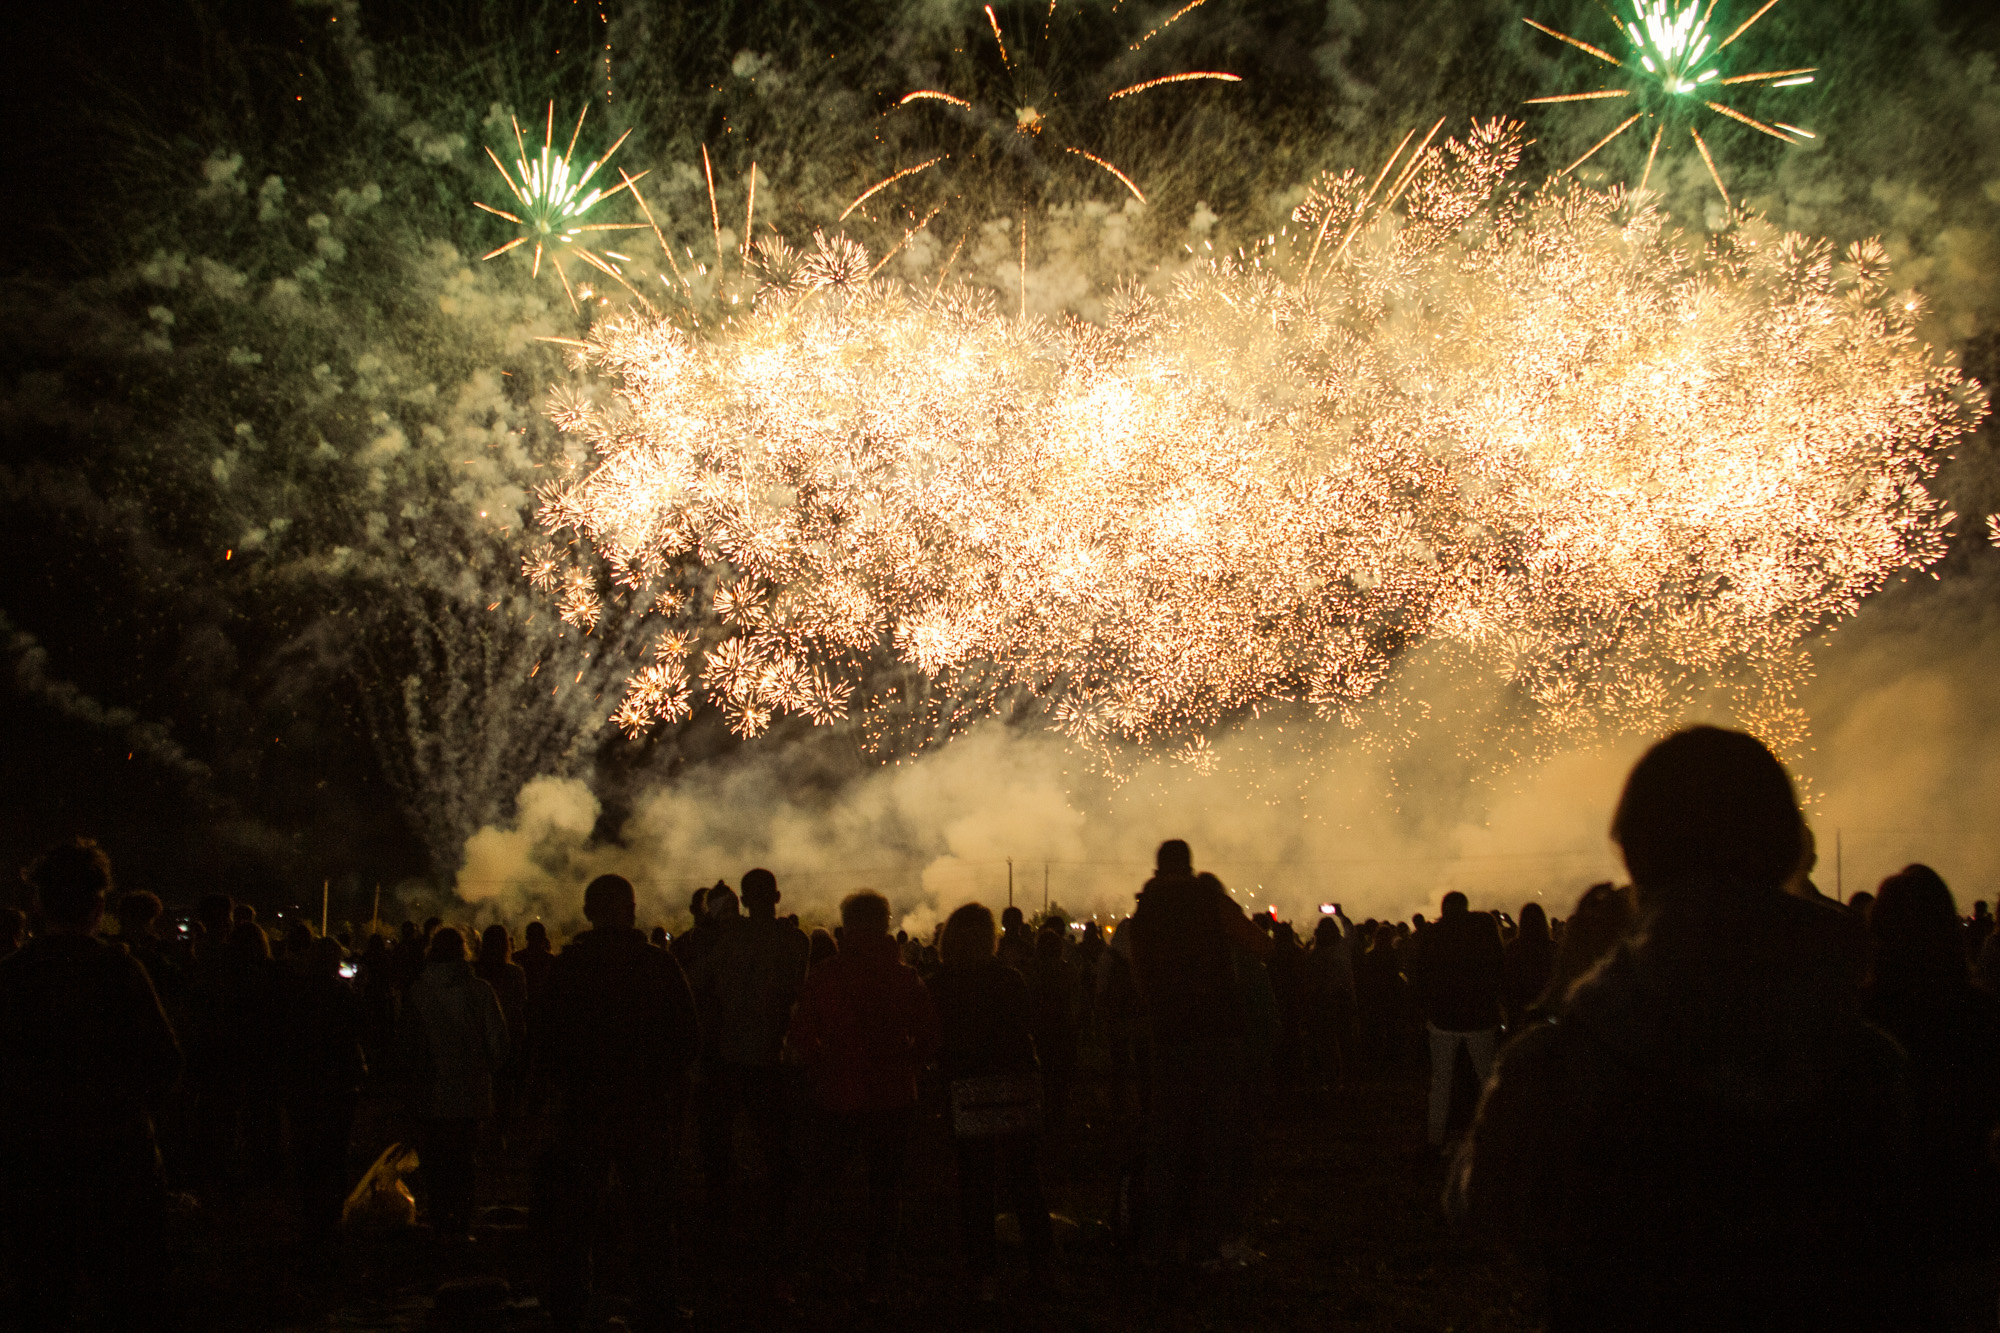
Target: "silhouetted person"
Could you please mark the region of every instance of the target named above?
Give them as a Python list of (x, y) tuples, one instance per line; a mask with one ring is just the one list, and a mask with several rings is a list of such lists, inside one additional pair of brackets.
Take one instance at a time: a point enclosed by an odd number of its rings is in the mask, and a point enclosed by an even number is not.
[(196, 917), (202, 929), (193, 950), (197, 969), (220, 957), (226, 947), (233, 921), (234, 903), (228, 894), (210, 893), (202, 896), (197, 902)]
[(1151, 1088), (1149, 1097), (1144, 1222), (1147, 1251), (1155, 1261), (1168, 1259), (1180, 1232), (1185, 1232), (1192, 1258), (1205, 1259), (1221, 1246), (1227, 1215), (1231, 1131), (1240, 1106), (1247, 1027), (1231, 949), (1259, 958), (1271, 952), (1271, 943), (1213, 877), (1196, 879), (1187, 843), (1170, 839), (1158, 848), (1155, 873), (1140, 893), (1132, 920), (1134, 976), (1149, 1025)]
[(1032, 964), (1034, 956), (1033, 936), (1027, 926), (1021, 909), (1010, 905), (1003, 912), (1000, 919), (1001, 936), (997, 954), (999, 961), (1025, 975)]
[(545, 924), (538, 920), (529, 922), (524, 931), (524, 946), (513, 956), (513, 961), (522, 968), (527, 984), (527, 998), (531, 1009), (539, 1000), (544, 991), (552, 969), (555, 956)]
[(0, 963), (0, 1216), (14, 1273), (19, 1326), (27, 1330), (68, 1328), (77, 1276), (86, 1277), (112, 1330), (165, 1327), (165, 1195), (151, 1112), (181, 1071), (179, 1046), (143, 967), (123, 950), (95, 939), (111, 884), (111, 865), (94, 843), (80, 839), (48, 851), (26, 874), (41, 918), (38, 936)]
[(196, 904), (197, 933), (190, 952), (188, 1020), (181, 1034), (186, 1056), (186, 1085), (193, 1104), (196, 1157), (203, 1172), (212, 1176), (224, 1173), (233, 1157), (237, 1098), (233, 1089), (228, 1026), (222, 1011), (227, 987), (227, 957), (233, 921), (234, 900), (224, 893), (207, 893)]
[(371, 1064), (378, 1069), (394, 1068), (395, 1042), (401, 999), (395, 960), (386, 936), (372, 933), (364, 944), (358, 966), (358, 982), (364, 1022), (364, 1040)]
[(811, 971), (792, 1020), (788, 1040), (810, 1074), (820, 1116), (820, 1203), (829, 1204), (850, 1159), (859, 1153), (866, 1165), (868, 1193), (864, 1293), (878, 1298), (886, 1281), (898, 1221), (900, 1179), (916, 1096), (916, 1075), (934, 1057), (938, 1042), (936, 1012), (914, 971), (902, 964), (888, 926), (888, 904), (880, 894), (865, 890), (848, 895), (841, 904), (842, 931), (838, 953)]
[(808, 973), (820, 964), (836, 956), (838, 951), (836, 942), (832, 933), (823, 928), (816, 928), (808, 935)]
[(2000, 1125), (2000, 1000), (1971, 985), (1954, 899), (1942, 879), (1928, 866), (1910, 865), (1881, 884), (1870, 919), (1874, 943), (1872, 973), (1864, 994), (1865, 1017), (1897, 1038), (1909, 1058), (1915, 1117), (1912, 1132), (1910, 1229), (1919, 1266), (1931, 1279), (1921, 1293), (1923, 1316), (1939, 1326), (1963, 1326), (1974, 1310), (1992, 1314), (1996, 1299), (1989, 1271), (1975, 1300), (1964, 1300), (1971, 1269), (1992, 1258), (2000, 1236), (2000, 1170), (1988, 1150)]
[(1337, 1086), (1354, 1060), (1357, 1026), (1356, 981), (1352, 953), (1356, 930), (1336, 907), (1335, 914), (1320, 917), (1307, 958), (1308, 1029), (1320, 1080), (1328, 1087)]
[(318, 937), (310, 923), (302, 920), (296, 920), (286, 929), (283, 938), (282, 960), (288, 968), (297, 969), (304, 965)]
[(112, 942), (122, 947), (145, 968), (157, 994), (165, 1005), (173, 1005), (185, 989), (185, 980), (181, 970), (158, 935), (156, 928), (164, 909), (159, 897), (147, 891), (133, 891), (120, 895), (117, 904), (119, 931)]
[(1079, 1035), (1079, 988), (1075, 969), (1063, 955), (1064, 933), (1058, 928), (1040, 930), (1034, 938), (1035, 954), (1027, 973), (1031, 1026), (1044, 1084), (1046, 1127), (1058, 1143), (1067, 1123), (1069, 1101), (1076, 1070)]
[(1984, 900), (1974, 901), (1972, 918), (1965, 922), (1964, 936), (1965, 950), (1969, 961), (1977, 959), (1986, 941), (1994, 935), (1995, 920), (1989, 903)]
[(1521, 1026), (1556, 1018), (1571, 988), (1609, 954), (1631, 929), (1634, 917), (1630, 892), (1605, 881), (1587, 888), (1566, 920), (1547, 986), (1525, 1014)]
[(1427, 1139), (1432, 1147), (1442, 1147), (1450, 1115), (1454, 1072), (1460, 1048), (1468, 1053), (1477, 1080), (1483, 1084), (1492, 1068), (1502, 1016), (1501, 1004), (1505, 975), (1504, 953), (1496, 922), (1489, 913), (1471, 913), (1466, 895), (1455, 891), (1443, 896), (1440, 918), (1418, 937), (1409, 970), (1410, 980), (1428, 1033), (1432, 1075), (1428, 1106)]
[(533, 1034), (538, 1077), (546, 1079), (558, 1097), (553, 1147), (543, 1167), (548, 1217), (539, 1221), (547, 1251), (549, 1308), (558, 1329), (580, 1328), (590, 1303), (592, 1255), (600, 1243), (598, 1218), (606, 1191), (615, 1173), (639, 1255), (636, 1327), (648, 1331), (668, 1327), (675, 1315), (675, 1263), (671, 1167), (687, 1073), (698, 1043), (694, 1005), (683, 972), (671, 953), (653, 949), (636, 926), (636, 899), (631, 883), (619, 875), (603, 875), (592, 881), (584, 892), (584, 911), (593, 928), (574, 937), (558, 956), (551, 976), (544, 1018)]
[(1264, 919), (1270, 921), (1269, 933), (1274, 949), (1263, 965), (1275, 1006), (1276, 1028), (1270, 1056), (1270, 1079), (1273, 1089), (1294, 1090), (1299, 1080), (1309, 1002), (1308, 989), (1307, 952), (1292, 925), (1267, 914)]
[(1508, 1025), (1515, 1030), (1525, 1025), (1529, 1011), (1546, 990), (1554, 974), (1556, 947), (1545, 911), (1540, 903), (1523, 904), (1515, 936), (1506, 943), (1504, 955), (1505, 989), (1505, 1014)]
[(1395, 1062), (1397, 1055), (1397, 1023), (1404, 983), (1395, 946), (1397, 932), (1387, 923), (1363, 922), (1355, 965), (1357, 1013), (1360, 1047), (1371, 1066), (1381, 1069)]
[(695, 921), (689, 931), (671, 941), (670, 948), (685, 973), (690, 973), (713, 945), (725, 920), (734, 920), (737, 915), (737, 898), (725, 882), (720, 882), (696, 893), (690, 904)]
[(1030, 1029), (1030, 995), (1019, 974), (996, 960), (997, 932), (992, 911), (976, 903), (959, 907), (946, 922), (940, 944), (940, 972), (926, 985), (937, 1009), (940, 1030), (939, 1067), (947, 1085), (957, 1170), (960, 1231), (967, 1270), (979, 1300), (994, 1299), (996, 1203), (1003, 1203), (1019, 1220), (1023, 1245), (1033, 1266), (1045, 1262), (1051, 1245), (1051, 1225), (1037, 1166), (1038, 1138), (1034, 1110), (1039, 1077), (1036, 1048)]
[[(1241, 1268), (1264, 1261), (1265, 1256), (1251, 1246), (1250, 1233), (1266, 1119), (1272, 1102), (1285, 1035), (1284, 1005), (1270, 970), (1291, 931), (1268, 912), (1249, 917), (1259, 934), (1270, 941), (1271, 951), (1262, 959), (1239, 943), (1230, 945), (1231, 965), (1244, 1026), (1236, 1112), (1225, 1136), (1227, 1161), (1221, 1238), (1214, 1255), (1202, 1261), (1202, 1269)], [(1223, 899), (1229, 896), (1218, 878), (1205, 872), (1196, 876), (1198, 883)]]
[(1889, 1038), (1860, 1020), (1842, 977), (1844, 939), (1823, 904), (1785, 894), (1783, 885), (1801, 861), (1801, 819), (1788, 775), (1767, 749), (1745, 734), (1698, 726), (1658, 742), (1631, 770), (1612, 825), (1642, 904), (1637, 930), (1570, 991), (1557, 1021), (1527, 1030), (1503, 1053), (1454, 1172), (1453, 1210), (1520, 1243), (1546, 1266), (1552, 1329), (1869, 1329), (1901, 1326), (1911, 1300), (1900, 1237), (1883, 1231), (1894, 1220), (1907, 1131), (1908, 1091), (1903, 1059)]
[(708, 923), (716, 929), (716, 942), (720, 940), (722, 934), (743, 919), (738, 895), (724, 883), (719, 882), (709, 890), (704, 900), (704, 915)]
[(516, 963), (510, 935), (504, 924), (496, 923), (486, 926), (480, 934), (478, 955), (473, 967), (474, 974), (492, 987), (499, 1001), (509, 1038), (509, 1054), (504, 1065), (495, 1076), (495, 1110), (503, 1126), (518, 1112), (521, 1084), (527, 1062), (527, 971)]
[(1974, 967), (1974, 982), (1989, 994), (2000, 996), (2000, 931), (1990, 935), (1982, 946)]
[(283, 1121), (282, 1018), (289, 975), (273, 958), (266, 933), (255, 920), (245, 918), (232, 925), (217, 981), (214, 1039), (221, 1072), (221, 1100), (213, 1114), (218, 1116), (223, 1166), (234, 1184), (251, 1179), (273, 1181), (282, 1171)]
[(1132, 938), (1129, 918), (1117, 925), (1112, 938), (1099, 956), (1095, 979), (1095, 1012), (1107, 1060), (1107, 1094), (1113, 1116), (1125, 1114), (1125, 1089), (1131, 1086), (1134, 1111), (1144, 1116), (1149, 1083), (1149, 1035), (1131, 962)]
[(705, 1032), (698, 1120), (711, 1240), (725, 1244), (735, 1189), (734, 1129), (740, 1116), (748, 1119), (765, 1166), (760, 1237), (762, 1258), (777, 1260), (783, 1253), (790, 1201), (798, 1183), (799, 1165), (793, 1139), (792, 1092), (781, 1054), (791, 1012), (806, 980), (808, 939), (793, 923), (778, 919), (774, 910), (781, 897), (774, 874), (761, 868), (748, 871), (741, 880), (747, 917), (731, 916), (717, 921), (718, 937), (689, 978)]
[(518, 963), (510, 933), (504, 924), (492, 923), (480, 932), (477, 956), (473, 965), (474, 974), (493, 988), (507, 1022), (510, 1036), (518, 1040), (525, 1035), (525, 1010), (528, 983), (526, 970)]
[(1823, 930), (1835, 943), (1834, 964), (1839, 968), (1842, 983), (1858, 1002), (1859, 990), (1869, 971), (1870, 936), (1865, 920), (1846, 909), (1834, 899), (1821, 892), (1812, 878), (1818, 859), (1816, 838), (1810, 826), (1801, 822), (1801, 858), (1783, 887), (1787, 893), (1830, 910), (1822, 913), (1819, 919)]
[(309, 1242), (324, 1242), (334, 1235), (348, 1187), (348, 1151), (354, 1117), (367, 1067), (362, 1042), (364, 1024), (361, 1003), (350, 983), (338, 974), (345, 952), (335, 938), (316, 940), (301, 970), (290, 982), (282, 1039), (287, 1067), (286, 1102), (304, 1234)]
[(1097, 964), (1107, 946), (1103, 933), (1095, 921), (1088, 921), (1083, 924), (1076, 948), (1078, 965), (1084, 969), (1086, 975), (1093, 975)]
[(394, 951), (398, 994), (403, 994), (421, 975), (426, 962), (427, 936), (416, 923), (406, 920), (401, 925)]
[(406, 996), (403, 1021), (412, 1078), (412, 1107), (423, 1123), (420, 1158), (434, 1233), (440, 1238), (461, 1239), (469, 1233), (476, 1187), (475, 1166), (478, 1127), (495, 1113), (494, 1080), (510, 1053), (506, 1022), (493, 988), (473, 973), (462, 934), (456, 928), (440, 927), (431, 934), (427, 967)]

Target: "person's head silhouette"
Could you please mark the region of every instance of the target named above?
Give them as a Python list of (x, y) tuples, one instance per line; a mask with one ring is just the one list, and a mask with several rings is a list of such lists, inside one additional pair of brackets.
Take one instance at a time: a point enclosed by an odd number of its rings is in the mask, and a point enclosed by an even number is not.
[(889, 904), (881, 894), (865, 889), (848, 895), (840, 904), (842, 932), (841, 943), (843, 948), (867, 942), (878, 942), (889, 938)]
[(58, 931), (93, 932), (101, 918), (113, 884), (110, 860), (92, 839), (77, 838), (50, 849), (25, 872), (24, 878), (34, 893), (37, 907), (47, 928)]
[(979, 966), (991, 961), (995, 953), (997, 934), (993, 913), (980, 903), (968, 903), (956, 909), (946, 921), (938, 946), (941, 963), (946, 968), (956, 969)]
[(1631, 770), (1612, 822), (1612, 834), (1642, 895), (1659, 899), (1692, 892), (1777, 893), (1800, 864), (1804, 842), (1803, 824), (1790, 778), (1773, 753), (1746, 733), (1699, 725), (1676, 733), (1653, 745)]
[(596, 929), (628, 930), (633, 928), (636, 918), (636, 895), (630, 882), (621, 875), (604, 874), (591, 881), (584, 893), (584, 914)]
[(745, 873), (741, 881), (741, 891), (742, 903), (752, 916), (775, 917), (775, 908), (781, 897), (774, 874), (767, 869), (755, 868)]
[(1959, 988), (1968, 982), (1969, 971), (1955, 899), (1945, 882), (1929, 865), (1910, 864), (1880, 883), (1868, 921), (1874, 941), (1874, 978), (1879, 985)]

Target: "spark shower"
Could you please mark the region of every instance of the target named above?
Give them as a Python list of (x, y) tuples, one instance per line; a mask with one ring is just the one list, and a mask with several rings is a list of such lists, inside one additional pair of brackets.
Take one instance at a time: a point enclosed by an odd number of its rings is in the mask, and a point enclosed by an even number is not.
[(1103, 323), (1027, 318), (987, 287), (889, 278), (855, 241), (820, 236), (803, 255), (771, 240), (744, 247), (755, 300), (723, 318), (685, 306), (610, 316), (573, 348), (602, 391), (561, 397), (553, 416), (590, 454), (540, 496), (546, 542), (525, 567), (573, 624), (592, 626), (609, 598), (658, 625), (614, 715), (630, 733), (686, 717), (703, 696), (747, 737), (787, 712), (877, 737), (908, 692), (869, 670), (887, 658), (926, 682), (952, 728), (1027, 690), (1075, 743), (1101, 750), (1132, 741), (1202, 759), (1209, 731), (1233, 716), (1284, 702), (1356, 725), (1401, 653), (1432, 644), (1513, 691), (1555, 735), (1668, 724), (1698, 690), (1728, 691), (1739, 716), (1782, 745), (1799, 737), (1800, 644), (1894, 575), (1938, 559), (1955, 518), (1925, 487), (1940, 459), (1985, 413), (1984, 392), (1915, 334), (1920, 302), (1891, 288), (1879, 246), (1834, 247), (1745, 216), (1705, 239), (1681, 234), (1646, 194), (1559, 178), (1533, 190), (1516, 181), (1522, 127), (1489, 120), (1460, 137), (1409, 136), (1379, 170), (1322, 174), (1283, 231), (1234, 253), (1192, 255), (1110, 295)]

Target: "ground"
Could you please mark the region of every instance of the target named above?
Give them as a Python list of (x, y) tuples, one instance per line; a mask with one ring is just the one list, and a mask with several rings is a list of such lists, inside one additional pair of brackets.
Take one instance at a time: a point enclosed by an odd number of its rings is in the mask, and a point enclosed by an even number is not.
[[(786, 1305), (712, 1257), (689, 1264), (683, 1287), (697, 1327), (832, 1329), (1228, 1329), (1513, 1330), (1534, 1328), (1524, 1273), (1502, 1255), (1455, 1235), (1440, 1214), (1443, 1163), (1423, 1143), (1423, 1082), (1412, 1068), (1359, 1079), (1334, 1094), (1281, 1101), (1270, 1118), (1252, 1241), (1269, 1259), (1245, 1271), (1218, 1276), (1145, 1270), (1127, 1261), (1102, 1223), (1114, 1212), (1118, 1172), (1130, 1155), (1130, 1126), (1105, 1116), (1101, 1089), (1083, 1089), (1087, 1114), (1066, 1151), (1051, 1147), (1046, 1172), (1053, 1211), (1076, 1221), (1051, 1276), (1039, 1284), (1003, 1249), (1003, 1300), (992, 1308), (970, 1304), (958, 1275), (952, 1172), (942, 1124), (934, 1110), (917, 1132), (906, 1186), (899, 1279), (886, 1306), (864, 1307), (844, 1282), (804, 1282)], [(313, 1256), (301, 1248), (280, 1190), (254, 1187), (209, 1197), (175, 1219), (178, 1302), (196, 1328), (223, 1330), (395, 1330), (439, 1327), (433, 1297), (443, 1283), (487, 1274), (508, 1280), (512, 1303), (485, 1328), (540, 1328), (527, 1218), (527, 1158), (518, 1134), (506, 1152), (495, 1134), (482, 1157), (482, 1223), (472, 1246), (440, 1248), (425, 1230), (350, 1235), (335, 1256)], [(356, 1128), (356, 1171), (405, 1127), (389, 1099), (372, 1099)], [(601, 1285), (615, 1288), (625, 1256), (601, 1269)]]

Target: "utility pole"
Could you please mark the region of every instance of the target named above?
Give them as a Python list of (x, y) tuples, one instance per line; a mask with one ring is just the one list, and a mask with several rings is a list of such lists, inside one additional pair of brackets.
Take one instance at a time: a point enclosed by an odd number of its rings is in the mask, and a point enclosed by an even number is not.
[(1045, 860), (1044, 873), (1044, 914), (1046, 917), (1049, 907), (1049, 863)]
[(328, 931), (328, 925), (330, 898), (330, 880), (323, 880), (322, 909), (322, 915), (320, 935), (324, 937)]
[(1008, 905), (1011, 909), (1014, 905), (1013, 861), (1011, 857), (1006, 859), (1007, 869), (1008, 897)]
[(1842, 843), (1842, 831), (1837, 827), (1836, 832), (1836, 901), (1844, 904), (1843, 848)]

